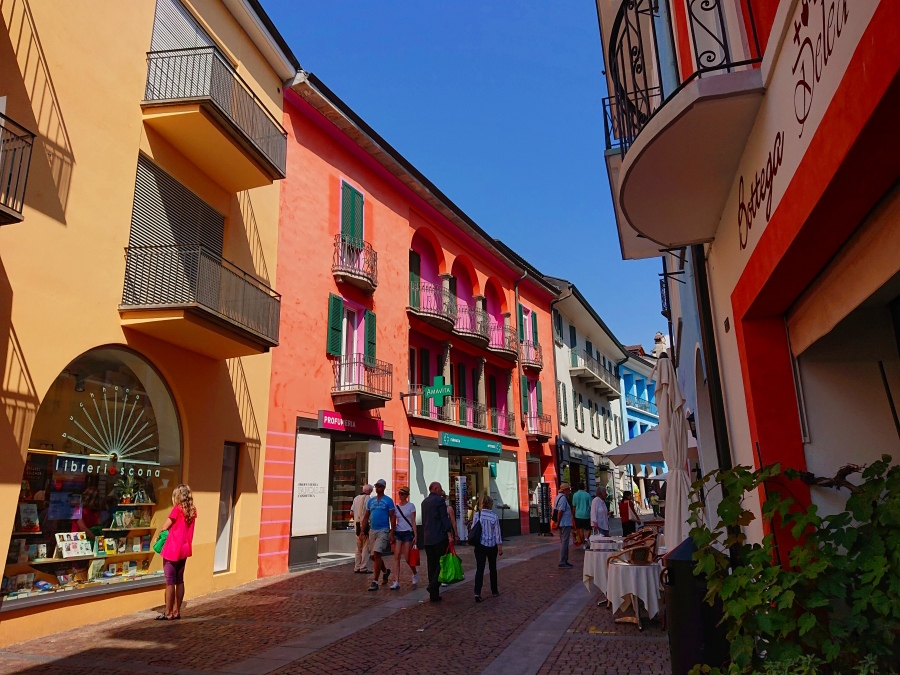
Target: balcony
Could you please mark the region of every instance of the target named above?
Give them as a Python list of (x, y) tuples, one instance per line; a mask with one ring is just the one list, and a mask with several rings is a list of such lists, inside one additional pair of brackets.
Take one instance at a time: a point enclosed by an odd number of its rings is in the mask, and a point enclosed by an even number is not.
[[(670, 15), (670, 5), (656, 0), (598, 1), (598, 7), (606, 53), (609, 96), (604, 102), (604, 124), (608, 150), (606, 156), (624, 256), (645, 258), (647, 247), (676, 247), (713, 239), (744, 147), (765, 93), (759, 68), (761, 57), (750, 0), (737, 0), (734, 6), (719, 2), (689, 2), (677, 19)], [(691, 49), (676, 49), (673, 35), (684, 35)]]
[(593, 357), (584, 350), (571, 349), (570, 354), (570, 375), (582, 382), (585, 386), (593, 388), (601, 395), (610, 398), (616, 398), (620, 397), (618, 379), (614, 372), (604, 367)]
[(515, 438), (515, 413), (504, 413), (495, 408), (490, 408), (469, 399), (454, 397), (445, 397), (445, 406), (436, 406), (433, 399), (424, 399), (422, 385), (410, 385), (408, 393), (403, 396), (408, 417), (431, 420), (458, 427)]
[(512, 327), (497, 323), (490, 325), (490, 341), (488, 345), (488, 350), (506, 360), (513, 362), (517, 359), (518, 353), (518, 340), (516, 330)]
[(542, 370), (543, 366), (542, 349), (540, 345), (528, 340), (520, 341), (519, 348), (519, 356), (522, 367), (538, 371)]
[(382, 407), (392, 398), (393, 368), (391, 364), (359, 354), (347, 354), (333, 360), (334, 382), (331, 393), (333, 404), (337, 406), (353, 404), (364, 410)]
[(543, 442), (552, 437), (552, 428), (551, 419), (548, 414), (536, 415), (538, 414), (529, 414), (526, 419), (526, 430), (528, 441), (536, 441)]
[(664, 277), (659, 280), (661, 301), (661, 312), (662, 316), (671, 321), (671, 309), (670, 305), (667, 278)]
[(453, 332), (468, 342), (483, 348), (488, 348), (490, 340), (490, 327), (488, 314), (480, 309), (458, 305)]
[(626, 398), (626, 406), (640, 411), (650, 415), (658, 417), (658, 409), (656, 404), (642, 398), (627, 393)]
[(338, 234), (335, 238), (332, 272), (336, 282), (349, 284), (357, 287), (369, 294), (373, 293), (377, 285), (377, 254), (371, 245), (360, 240), (350, 239)]
[(410, 301), (407, 311), (425, 322), (447, 331), (452, 331), (456, 323), (456, 314), (457, 310), (455, 299), (449, 290), (428, 282), (419, 280), (418, 284), (410, 284)]
[(278, 344), (281, 296), (251, 275), (201, 246), (142, 246), (127, 248), (123, 295), (119, 310), (123, 326), (202, 354), (221, 359), (264, 353)]
[(203, 171), (228, 190), (236, 192), (269, 184), (285, 177), (287, 134), (280, 124), (232, 67), (231, 63), (213, 46), (193, 49), (179, 49), (147, 53), (148, 72), (144, 99), (141, 104), (144, 111), (144, 121)]
[(0, 113), (0, 225), (21, 222), (23, 218), (24, 199), (34, 139), (34, 135), (4, 115)]

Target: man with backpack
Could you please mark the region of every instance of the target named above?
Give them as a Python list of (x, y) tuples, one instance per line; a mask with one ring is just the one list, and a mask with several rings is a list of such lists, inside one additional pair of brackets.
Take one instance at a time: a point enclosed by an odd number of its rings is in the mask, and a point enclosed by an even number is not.
[(558, 567), (568, 569), (574, 567), (568, 562), (569, 544), (573, 526), (573, 518), (571, 505), (569, 503), (569, 496), (571, 492), (571, 488), (569, 484), (564, 482), (560, 485), (558, 494), (554, 503), (553, 512), (553, 520), (558, 524), (558, 528), (560, 539), (560, 557)]

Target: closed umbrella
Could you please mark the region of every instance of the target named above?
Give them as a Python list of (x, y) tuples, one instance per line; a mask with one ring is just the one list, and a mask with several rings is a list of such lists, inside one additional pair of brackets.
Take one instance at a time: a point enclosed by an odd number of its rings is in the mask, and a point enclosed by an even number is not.
[(685, 413), (685, 400), (678, 384), (675, 370), (666, 354), (662, 354), (650, 376), (656, 381), (656, 398), (659, 414), (659, 427), (662, 453), (668, 466), (665, 525), (665, 536), (668, 549), (672, 550), (689, 536), (689, 501), (690, 479), (686, 469), (688, 453), (688, 425)]

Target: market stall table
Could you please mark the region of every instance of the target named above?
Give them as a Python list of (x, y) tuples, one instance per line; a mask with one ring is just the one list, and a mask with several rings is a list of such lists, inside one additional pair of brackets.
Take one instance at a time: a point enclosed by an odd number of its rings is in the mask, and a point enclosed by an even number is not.
[(628, 564), (615, 561), (609, 564), (608, 571), (606, 596), (612, 604), (614, 612), (624, 609), (630, 602), (634, 608), (635, 613), (634, 617), (629, 616), (616, 619), (616, 623), (634, 623), (641, 629), (639, 609), (639, 600), (643, 601), (650, 619), (654, 617), (659, 613), (659, 580), (662, 567), (660, 563), (656, 562), (647, 564)]

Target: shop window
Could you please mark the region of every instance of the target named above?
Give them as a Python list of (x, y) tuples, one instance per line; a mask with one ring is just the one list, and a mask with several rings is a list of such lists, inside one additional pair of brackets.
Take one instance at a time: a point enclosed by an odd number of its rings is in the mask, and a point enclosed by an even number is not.
[(348, 443), (335, 443), (334, 456), (332, 470), (332, 530), (342, 530), (355, 529), (351, 508), (354, 497), (362, 492), (362, 488), (365, 484), (367, 472), (368, 447), (366, 443)]
[(70, 363), (53, 382), (38, 411), (31, 436), (3, 578), (4, 605), (26, 598), (51, 601), (88, 594), (128, 580), (123, 589), (135, 588), (135, 583), (162, 582), (162, 558), (150, 550), (151, 537), (162, 525), (172, 508), (171, 493), (181, 480), (181, 432), (175, 405), (164, 381), (147, 361), (128, 349), (111, 347), (91, 350)]

